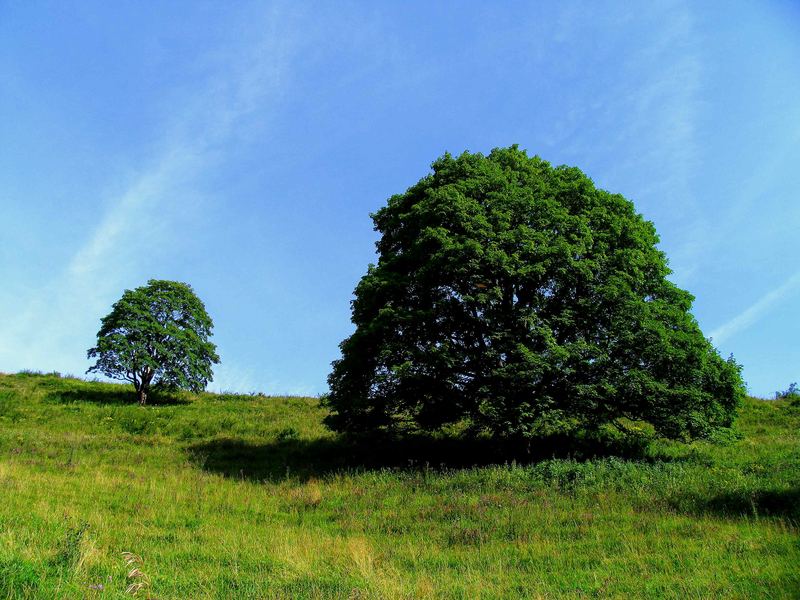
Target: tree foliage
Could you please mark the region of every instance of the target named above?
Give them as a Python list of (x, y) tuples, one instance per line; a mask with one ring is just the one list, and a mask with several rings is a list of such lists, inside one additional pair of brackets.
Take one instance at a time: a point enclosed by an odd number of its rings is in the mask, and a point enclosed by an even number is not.
[(87, 372), (98, 372), (112, 378), (130, 381), (134, 385), (139, 403), (144, 405), (151, 385), (200, 391), (212, 380), (212, 365), (219, 362), (215, 345), (209, 340), (214, 325), (201, 301), (188, 284), (162, 280), (150, 280), (147, 285), (123, 292), (121, 299), (114, 304), (110, 313), (102, 319), (96, 346), (88, 350), (88, 357), (97, 359), (95, 364)]
[(329, 377), (328, 426), (343, 432), (435, 430), (456, 422), (476, 434), (530, 438), (549, 425), (590, 428), (627, 419), (650, 422), (659, 435), (675, 438), (702, 436), (730, 423), (744, 392), (738, 364), (720, 357), (689, 312), (694, 297), (667, 280), (670, 271), (653, 224), (643, 218), (623, 196), (600, 190), (578, 168), (556, 167), (513, 146), (488, 154), (445, 155), (432, 164), (432, 172), (372, 216), (379, 235), (377, 265), (371, 265), (356, 288), (351, 315), (356, 331), (341, 343), (342, 354)]

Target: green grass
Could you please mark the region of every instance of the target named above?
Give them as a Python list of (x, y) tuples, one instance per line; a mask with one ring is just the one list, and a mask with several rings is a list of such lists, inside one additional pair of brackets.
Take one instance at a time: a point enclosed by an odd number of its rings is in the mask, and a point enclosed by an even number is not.
[(129, 598), (123, 552), (140, 554), (150, 586), (136, 596), (164, 599), (245, 598), (800, 598), (800, 407), (784, 401), (747, 400), (734, 431), (714, 443), (656, 443), (644, 448), (621, 444), (545, 442), (533, 449), (537, 460), (528, 464), (490, 464), (499, 459), (490, 446), (443, 440), (417, 440), (401, 444), (364, 447), (340, 441), (320, 424), (324, 413), (315, 399), (209, 394), (164, 397), (153, 407), (134, 406), (129, 388), (44, 375), (0, 375), (0, 598)]

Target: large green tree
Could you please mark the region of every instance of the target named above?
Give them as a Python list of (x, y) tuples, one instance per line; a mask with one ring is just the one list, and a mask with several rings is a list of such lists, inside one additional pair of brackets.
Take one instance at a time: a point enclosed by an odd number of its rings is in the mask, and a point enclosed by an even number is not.
[(154, 385), (200, 391), (212, 380), (212, 365), (219, 362), (215, 346), (209, 339), (214, 325), (204, 305), (188, 284), (163, 280), (150, 280), (147, 285), (123, 292), (121, 299), (114, 304), (110, 313), (102, 319), (101, 327), (97, 335), (97, 345), (88, 350), (88, 357), (98, 359), (87, 372), (98, 372), (112, 378), (130, 381), (134, 386), (139, 404), (146, 404), (148, 391)]
[(451, 423), (465, 424), (470, 432), (517, 438), (535, 437), (546, 424), (590, 428), (626, 419), (649, 422), (660, 435), (674, 438), (703, 436), (717, 427), (730, 424), (744, 392), (739, 366), (731, 359), (725, 361), (703, 335), (690, 311), (693, 297), (668, 280), (669, 268), (653, 224), (643, 218), (623, 196), (598, 189), (580, 169), (552, 165), (513, 146), (484, 154), (445, 155), (432, 164), (432, 172), (374, 214), (379, 258), (357, 285), (351, 310), (356, 331), (340, 345), (342, 354), (329, 377), (328, 426), (343, 432), (434, 430)]

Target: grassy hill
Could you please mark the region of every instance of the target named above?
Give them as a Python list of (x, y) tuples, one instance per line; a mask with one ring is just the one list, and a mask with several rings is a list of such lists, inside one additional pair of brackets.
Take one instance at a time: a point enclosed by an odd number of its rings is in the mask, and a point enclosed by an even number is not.
[[(166, 397), (152, 407), (130, 406), (130, 388), (47, 375), (0, 375), (0, 598), (131, 598), (125, 588), (139, 582), (138, 598), (440, 598), (799, 598), (800, 590), (800, 407), (781, 401), (747, 400), (733, 433), (712, 444), (655, 443), (644, 449), (619, 442), (568, 445), (550, 440), (534, 449), (539, 459), (528, 464), (499, 464), (491, 447), (440, 440), (418, 440), (399, 445), (360, 447), (338, 440), (320, 424), (324, 413), (315, 399), (203, 394)], [(129, 579), (122, 552), (140, 554), (142, 576)]]

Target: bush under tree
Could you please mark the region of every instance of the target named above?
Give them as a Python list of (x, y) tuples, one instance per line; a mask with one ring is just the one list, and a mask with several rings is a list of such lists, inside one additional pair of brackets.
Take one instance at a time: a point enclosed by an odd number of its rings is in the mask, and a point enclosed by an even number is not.
[(212, 365), (219, 362), (215, 346), (209, 339), (212, 333), (213, 323), (201, 301), (188, 284), (163, 280), (150, 280), (147, 285), (131, 290), (126, 290), (107, 316), (102, 319), (96, 346), (88, 350), (88, 357), (98, 359), (86, 372), (98, 372), (108, 377), (129, 381), (134, 385), (138, 402), (146, 405), (148, 391), (155, 386), (174, 389), (185, 389), (197, 392), (203, 390), (212, 378)]
[(468, 434), (530, 439), (550, 427), (591, 429), (625, 420), (649, 422), (659, 435), (671, 438), (699, 438), (731, 423), (745, 390), (737, 363), (720, 357), (690, 312), (693, 296), (669, 281), (668, 265), (653, 224), (642, 217), (627, 198), (599, 189), (578, 168), (556, 167), (513, 146), (484, 154), (445, 155), (432, 164), (432, 172), (372, 215), (379, 238), (377, 266), (372, 264), (356, 288), (352, 308), (353, 334), (341, 343), (341, 358), (333, 363), (326, 403), (331, 411), (326, 423), (336, 431), (352, 433), (435, 431), (454, 423)]

